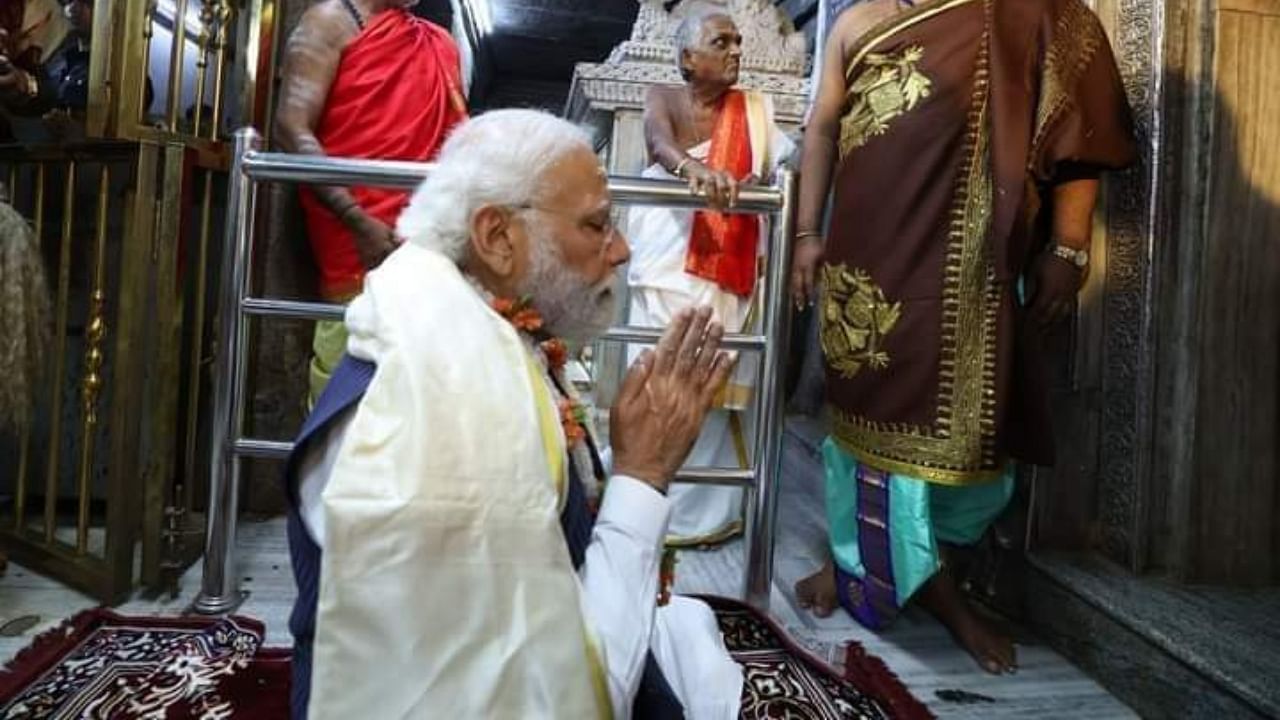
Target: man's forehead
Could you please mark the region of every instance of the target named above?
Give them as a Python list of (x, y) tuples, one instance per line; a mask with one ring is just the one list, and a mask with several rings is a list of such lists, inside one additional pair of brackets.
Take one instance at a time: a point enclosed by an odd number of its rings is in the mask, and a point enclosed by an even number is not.
[(552, 195), (555, 199), (581, 208), (592, 209), (599, 205), (607, 205), (609, 201), (608, 178), (607, 172), (594, 153), (582, 152), (573, 154), (555, 165), (548, 174)]
[(588, 183), (589, 191), (584, 198), (588, 211), (608, 210), (611, 204), (611, 196), (608, 186), (608, 174), (604, 167), (597, 162), (594, 166)]
[(714, 14), (704, 18), (702, 26), (704, 35), (713, 38), (722, 35), (735, 35), (739, 33), (736, 24), (730, 16), (725, 14)]

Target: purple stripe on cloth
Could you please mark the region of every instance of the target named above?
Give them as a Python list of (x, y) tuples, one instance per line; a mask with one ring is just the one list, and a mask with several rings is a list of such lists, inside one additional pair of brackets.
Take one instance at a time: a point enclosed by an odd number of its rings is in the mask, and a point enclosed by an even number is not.
[(888, 475), (859, 463), (855, 475), (857, 486), (858, 545), (859, 555), (865, 576), (857, 578), (837, 567), (837, 590), (840, 603), (855, 619), (868, 628), (879, 629), (887, 625), (898, 613), (897, 595), (894, 580), (889, 540), (890, 526)]

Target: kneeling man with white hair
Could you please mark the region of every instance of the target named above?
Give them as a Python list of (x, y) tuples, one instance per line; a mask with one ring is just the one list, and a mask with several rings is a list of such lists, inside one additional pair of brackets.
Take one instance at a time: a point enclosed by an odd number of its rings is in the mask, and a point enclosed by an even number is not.
[(613, 226), (607, 180), (583, 131), (544, 112), (511, 110), (490, 112), (458, 127), (398, 223), (407, 242), (367, 277), (363, 292), (348, 306), (348, 352), (306, 423), (288, 466), (290, 548), (299, 595), (290, 624), (296, 640), (292, 705), (294, 718), (732, 718), (737, 716), (743, 674), (725, 650), (712, 611), (699, 601), (677, 597), (660, 607), (660, 555), (670, 512), (667, 487), (695, 440), (715, 392), (729, 376), (730, 364), (718, 347), (723, 331), (706, 309), (678, 315), (658, 345), (632, 365), (610, 415), (613, 473), (607, 476), (580, 402), (562, 373), (568, 346), (598, 338), (614, 315), (616, 267), (630, 258), (626, 241)]

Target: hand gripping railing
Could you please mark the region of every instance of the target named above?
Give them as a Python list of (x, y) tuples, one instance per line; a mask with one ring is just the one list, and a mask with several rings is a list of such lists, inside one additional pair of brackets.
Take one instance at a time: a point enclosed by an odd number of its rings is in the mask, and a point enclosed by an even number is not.
[[(260, 152), (261, 138), (252, 128), (236, 132), (228, 193), (219, 327), (221, 342), (215, 365), (210, 491), (202, 585), (192, 609), (209, 615), (232, 611), (241, 601), (235, 569), (234, 547), (242, 457), (284, 458), (292, 450), (292, 443), (245, 437), (243, 433), (247, 386), (248, 318), (252, 316), (297, 319), (342, 319), (344, 308), (339, 305), (250, 297), (257, 183), (268, 181), (413, 188), (430, 172), (429, 164), (316, 157)], [(762, 610), (768, 608), (772, 578), (778, 480), (781, 466), (782, 364), (787, 341), (786, 274), (795, 197), (795, 176), (785, 170), (777, 187), (743, 187), (734, 211), (775, 215), (768, 255), (762, 335), (728, 334), (721, 343), (724, 348), (760, 353), (754, 443), (754, 470), (719, 468), (684, 468), (677, 474), (676, 482), (737, 486), (747, 490), (746, 562), (745, 597)], [(608, 183), (614, 202), (690, 208), (706, 208), (706, 198), (692, 195), (683, 183), (612, 176)], [(659, 328), (623, 327), (610, 329), (604, 339), (617, 342), (654, 344), (661, 335)]]

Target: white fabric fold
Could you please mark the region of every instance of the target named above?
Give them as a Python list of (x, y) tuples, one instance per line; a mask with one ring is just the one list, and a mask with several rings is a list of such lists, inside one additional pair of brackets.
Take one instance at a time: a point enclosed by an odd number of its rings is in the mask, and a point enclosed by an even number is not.
[(450, 259), (419, 247), (406, 244), (367, 276), (364, 292), (348, 307), (349, 354), (376, 363), (376, 374), (344, 432), (330, 478), (322, 494), (324, 539), (310, 710), (311, 718), (592, 718), (608, 713), (602, 669), (593, 661), (578, 587), (559, 524), (556, 468), (563, 469), (563, 436), (548, 415), (530, 356), (516, 331), (481, 300)]

